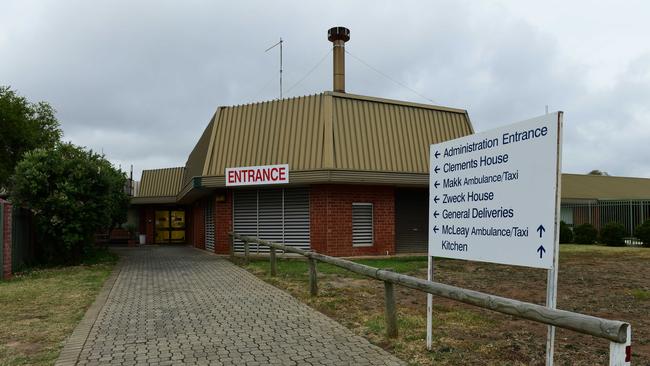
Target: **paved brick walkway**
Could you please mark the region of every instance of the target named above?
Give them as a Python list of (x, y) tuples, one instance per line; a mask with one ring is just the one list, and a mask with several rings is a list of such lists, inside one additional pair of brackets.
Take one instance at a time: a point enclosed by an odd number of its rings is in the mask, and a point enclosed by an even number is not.
[(81, 324), (70, 339), (77, 339), (78, 346), (66, 346), (58, 364), (69, 363), (78, 352), (78, 365), (139, 365), (143, 364), (168, 365), (184, 364), (241, 365), (400, 365), (401, 361), (327, 317), (303, 304), (288, 294), (258, 279), (253, 275), (223, 259), (186, 247), (148, 247), (140, 249), (123, 249), (119, 251), (124, 257), (113, 285), (105, 290), (106, 303), (95, 306), (97, 315), (89, 314), (85, 333)]

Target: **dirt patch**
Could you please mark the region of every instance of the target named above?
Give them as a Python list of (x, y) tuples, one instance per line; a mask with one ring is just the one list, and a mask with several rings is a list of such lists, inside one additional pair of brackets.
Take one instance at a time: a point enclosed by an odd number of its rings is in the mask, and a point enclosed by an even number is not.
[(41, 351), (43, 347), (41, 344), (35, 343), (31, 343), (14, 341), (5, 344), (5, 347), (9, 348), (16, 352), (19, 352), (23, 354), (29, 355), (37, 353)]
[[(390, 341), (384, 337), (383, 300), (383, 283), (369, 279), (347, 278), (339, 274), (321, 274), (318, 279), (321, 292), (317, 298), (310, 298), (307, 292), (306, 276), (271, 279), (263, 272), (256, 271), (258, 275), (287, 290), (312, 306), (380, 346), (412, 364), (421, 365), (492, 364), (543, 365), (545, 360), (545, 342), (547, 329), (545, 325), (523, 320), (442, 298), (434, 297), (434, 324), (433, 353), (425, 349), (426, 327), (426, 294), (400, 287), (396, 287), (399, 317), (399, 338)], [(650, 250), (635, 248), (613, 251), (595, 247), (591, 250), (566, 248), (561, 251), (558, 290), (558, 308), (631, 323), (633, 332), (633, 364), (650, 365), (650, 299), (640, 295), (650, 290), (650, 283), (647, 273), (650, 262)], [(528, 268), (452, 260), (436, 260), (436, 281), (529, 302), (545, 304), (546, 271)], [(583, 365), (608, 364), (609, 341), (558, 328), (556, 332), (555, 359), (558, 365)], [(426, 271), (419, 268), (407, 273), (425, 279)]]
[(330, 275), (325, 283), (326, 285), (336, 289), (345, 289), (364, 288), (368, 288), (368, 281), (364, 279), (353, 279), (338, 275)]

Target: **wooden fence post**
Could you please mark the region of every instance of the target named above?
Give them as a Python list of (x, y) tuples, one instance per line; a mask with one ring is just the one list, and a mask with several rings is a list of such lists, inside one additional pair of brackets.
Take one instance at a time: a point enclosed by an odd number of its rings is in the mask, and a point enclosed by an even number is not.
[(244, 241), (244, 249), (245, 263), (248, 264), (249, 264), (249, 243), (248, 241)]
[(309, 262), (309, 277), (310, 295), (313, 296), (317, 296), (318, 292), (317, 277), (316, 265), (316, 261), (315, 259), (310, 257), (308, 260)]
[(354, 262), (264, 240), (240, 235), (233, 233), (234, 237), (244, 241), (247, 258), (249, 249), (247, 240), (288, 253), (292, 253), (307, 257), (309, 261), (310, 293), (317, 296), (317, 283), (316, 260), (346, 269), (355, 273), (383, 281), (385, 288), (385, 312), (387, 335), (394, 338), (398, 335), (396, 306), (395, 302), (394, 286), (398, 285), (472, 305), (520, 318), (579, 332), (612, 341), (610, 345), (610, 362), (617, 365), (621, 364), (628, 365), (631, 354), (631, 328), (629, 323), (605, 319), (567, 311), (549, 308), (535, 304), (497, 296), (422, 279), (397, 273), (389, 269), (381, 269)]
[(394, 287), (393, 283), (388, 281), (384, 281), (385, 297), (385, 316), (387, 336), (390, 338), (396, 338), (398, 335), (397, 320), (396, 303), (395, 305)]
[(276, 249), (272, 247), (270, 249), (270, 268), (271, 276), (275, 277), (277, 275), (277, 271), (276, 254)]

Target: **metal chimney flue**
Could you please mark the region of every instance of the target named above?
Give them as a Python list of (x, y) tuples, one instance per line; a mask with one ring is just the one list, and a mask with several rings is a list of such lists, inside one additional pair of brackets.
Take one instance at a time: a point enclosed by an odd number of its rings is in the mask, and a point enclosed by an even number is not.
[(338, 92), (345, 93), (345, 44), (350, 38), (350, 30), (344, 27), (333, 27), (328, 30), (328, 40), (333, 43), (333, 88), (334, 92)]

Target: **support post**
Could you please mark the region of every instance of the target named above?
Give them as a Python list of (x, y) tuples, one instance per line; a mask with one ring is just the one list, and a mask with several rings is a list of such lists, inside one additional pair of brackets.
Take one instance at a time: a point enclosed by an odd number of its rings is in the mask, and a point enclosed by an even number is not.
[(233, 261), (234, 261), (235, 255), (235, 249), (234, 244), (235, 238), (231, 236), (229, 246), (230, 256), (230, 260)]
[(316, 260), (310, 257), (308, 260), (309, 264), (309, 279), (310, 295), (313, 296), (317, 296), (318, 292), (317, 277), (316, 264)]
[(276, 249), (272, 247), (270, 249), (270, 268), (271, 276), (274, 277), (277, 275), (277, 270), (276, 253)]
[(385, 311), (386, 331), (387, 337), (392, 338), (396, 338), (398, 335), (397, 320), (396, 303), (395, 305), (394, 287), (393, 283), (388, 281), (384, 281), (385, 299)]
[[(431, 293), (427, 293), (427, 327), (426, 346), (428, 351), (432, 351), (432, 334), (433, 326), (432, 328), (433, 316), (432, 306), (433, 302), (433, 296)], [(432, 256), (428, 255), (428, 266), (427, 281), (433, 281), (434, 271), (434, 262)]]
[[(555, 267), (547, 271), (547, 292), (546, 307), (550, 309), (556, 309), (557, 287), (557, 265)], [(554, 348), (555, 330), (555, 326), (551, 325), (548, 325), (547, 333), (546, 354), (546, 366), (552, 366), (554, 363)]]
[[(557, 303), (557, 290), (559, 259), (559, 239), (561, 211), (561, 165), (562, 149), (563, 123), (563, 114), (560, 112), (558, 116), (557, 157), (556, 155), (556, 186), (554, 230), (553, 252), (553, 266), (547, 272), (547, 284), (546, 307), (550, 309), (556, 309)], [(554, 352), (555, 326), (549, 324), (547, 332), (546, 353), (546, 366), (552, 366), (554, 363)]]
[(248, 241), (244, 241), (244, 248), (245, 264), (249, 264), (249, 243)]
[(610, 342), (610, 353), (609, 366), (627, 366), (631, 365), (631, 326), (627, 326), (627, 339), (626, 343)]

